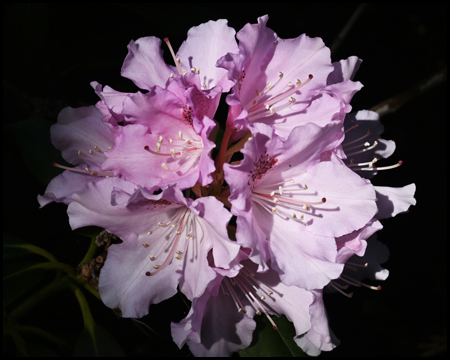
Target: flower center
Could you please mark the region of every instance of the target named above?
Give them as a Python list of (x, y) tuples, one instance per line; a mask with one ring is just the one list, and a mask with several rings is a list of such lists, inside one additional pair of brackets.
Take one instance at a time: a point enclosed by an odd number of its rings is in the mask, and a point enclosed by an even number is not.
[[(345, 296), (351, 298), (354, 292), (348, 293), (344, 291), (348, 289), (350, 285), (358, 287), (365, 287), (372, 290), (381, 290), (381, 285), (373, 286), (360, 281), (346, 274), (342, 273), (339, 278), (334, 280), (330, 281), (329, 285), (339, 292)], [(369, 265), (368, 262), (362, 263), (358, 263), (347, 261), (345, 264), (345, 269), (348, 269), (356, 273), (359, 269), (365, 268)]]
[(267, 186), (256, 186), (252, 192), (252, 198), (253, 202), (259, 205), (264, 209), (272, 214), (277, 215), (289, 221), (289, 219), (303, 223), (305, 213), (311, 216), (321, 216), (315, 213), (315, 207), (323, 204), (327, 201), (325, 197), (319, 198), (317, 192), (306, 191), (309, 187), (305, 184), (296, 184), (293, 178), (276, 184), (271, 184)]
[[(375, 140), (372, 144), (366, 140), (371, 134), (370, 128), (365, 134), (358, 138), (351, 141), (344, 141), (342, 147), (348, 157), (366, 153), (367, 151), (367, 156), (370, 156), (370, 151), (375, 149), (379, 144), (379, 142)], [(400, 160), (395, 164), (389, 166), (379, 167), (373, 165), (379, 160), (377, 157), (373, 157), (371, 161), (355, 163), (354, 158), (346, 159), (346, 164), (351, 170), (356, 171), (369, 171), (388, 170), (396, 168), (403, 164), (403, 160)], [(357, 128), (359, 124), (355, 124), (344, 132), (347, 133)]]
[[(292, 96), (301, 88), (309, 83), (313, 79), (313, 75), (309, 75), (307, 80), (302, 83), (299, 79), (296, 79), (294, 83), (288, 81), (287, 89), (280, 89), (283, 76), (283, 72), (278, 72), (278, 78), (274, 83), (270, 82), (261, 90), (257, 89), (255, 90), (256, 96), (248, 103), (245, 106), (248, 112), (248, 120), (251, 122), (262, 118), (271, 116), (280, 111), (291, 106), (296, 102), (296, 98)], [(277, 91), (273, 90), (277, 87)]]
[(254, 164), (254, 168), (248, 175), (252, 177), (253, 185), (256, 179), (257, 180), (258, 180), (262, 178), (265, 174), (271, 170), (273, 166), (277, 163), (278, 160), (273, 156), (270, 155), (265, 151)]
[[(93, 149), (89, 149), (86, 154), (79, 149), (77, 153), (80, 158), (81, 158), (85, 161), (100, 167), (105, 159), (104, 151), (102, 151), (96, 144)], [(83, 169), (73, 168), (61, 165), (53, 161), (52, 165), (62, 169), (89, 175), (94, 176), (103, 176), (105, 177), (114, 176), (114, 172), (104, 171), (93, 171), (87, 166)], [(113, 147), (109, 147), (106, 151), (111, 149)]]
[[(266, 308), (265, 303), (266, 295), (271, 296), (275, 293), (270, 287), (262, 283), (254, 278), (255, 274), (244, 268), (243, 268), (237, 276), (233, 278), (224, 278), (220, 286), (224, 296), (231, 296), (236, 306), (238, 312), (247, 312), (241, 301), (243, 294), (258, 315), (264, 314), (272, 325), (274, 330), (278, 330), (276, 324), (268, 314)], [(241, 292), (241, 295), (237, 294)]]
[[(165, 37), (164, 40), (166, 43), (168, 47), (173, 59), (177, 69), (178, 74), (182, 76), (186, 74), (186, 72), (182, 70), (181, 65), (181, 60), (178, 56), (177, 58), (176, 55), (172, 47), (168, 38), (169, 37)], [(190, 71), (196, 74), (200, 74), (200, 68), (191, 67)], [(201, 86), (203, 89), (207, 89), (207, 85), (203, 82), (202, 81)], [(170, 77), (173, 78), (173, 74), (171, 74)]]
[(155, 227), (146, 233), (150, 241), (153, 240), (151, 244), (142, 241), (142, 246), (149, 251), (149, 258), (151, 262), (157, 262), (152, 265), (154, 272), (149, 271), (145, 272), (145, 276), (153, 276), (162, 270), (171, 263), (174, 259), (179, 260), (183, 260), (183, 255), (187, 253), (189, 241), (194, 235), (194, 217), (190, 211), (186, 209), (177, 212), (168, 222), (158, 222)]
[[(165, 170), (173, 172), (181, 170), (182, 167), (186, 167), (186, 165), (190, 165), (192, 167), (198, 164), (203, 148), (203, 144), (201, 140), (195, 140), (187, 135), (180, 130), (178, 133), (178, 137), (165, 139), (160, 135), (156, 144), (155, 150), (151, 150), (147, 144), (144, 149), (154, 155), (169, 158), (168, 161), (163, 162), (161, 165)], [(173, 163), (178, 165), (169, 167)]]

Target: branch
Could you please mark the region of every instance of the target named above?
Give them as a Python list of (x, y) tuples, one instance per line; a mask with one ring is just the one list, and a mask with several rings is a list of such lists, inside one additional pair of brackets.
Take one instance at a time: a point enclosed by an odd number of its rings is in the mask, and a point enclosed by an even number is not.
[(447, 66), (439, 71), (435, 74), (427, 78), (416, 85), (410, 89), (405, 91), (386, 100), (371, 108), (370, 110), (376, 112), (381, 116), (392, 113), (396, 111), (401, 108), (404, 104), (408, 102), (439, 84), (447, 80)]

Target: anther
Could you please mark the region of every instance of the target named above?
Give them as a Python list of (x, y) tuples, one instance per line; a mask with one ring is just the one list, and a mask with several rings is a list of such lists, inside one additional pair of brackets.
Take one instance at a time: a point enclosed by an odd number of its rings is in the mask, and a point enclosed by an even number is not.
[(94, 148), (97, 152), (102, 153), (103, 153), (101, 149), (97, 146), (94, 146)]
[(150, 245), (146, 243), (142, 243), (142, 246), (143, 244), (144, 248), (148, 248), (149, 246)]
[(153, 232), (152, 231), (148, 231), (147, 234), (147, 235), (151, 235)]

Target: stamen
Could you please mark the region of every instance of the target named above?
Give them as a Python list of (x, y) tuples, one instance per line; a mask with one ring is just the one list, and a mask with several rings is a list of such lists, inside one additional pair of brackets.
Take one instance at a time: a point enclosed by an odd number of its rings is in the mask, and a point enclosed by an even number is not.
[[(364, 143), (365, 148), (358, 151), (353, 152), (346, 154), (347, 156), (351, 156), (362, 153), (366, 152), (375, 148), (378, 144), (377, 140), (376, 142), (375, 140), (373, 144), (371, 147), (369, 142)], [(359, 145), (351, 148), (349, 149), (354, 149), (360, 147), (360, 145)], [(348, 148), (347, 150), (349, 150)]]
[(348, 261), (344, 264), (347, 265), (347, 264), (353, 266), (366, 268), (369, 264), (368, 262), (364, 263), (365, 264), (360, 264)]
[[(175, 239), (170, 251), (163, 263), (160, 265), (153, 265), (153, 268), (157, 270), (152, 273), (147, 272), (146, 275), (149, 276), (153, 276), (155, 275), (169, 264), (172, 260), (174, 256), (174, 254), (177, 250), (176, 249), (180, 240), (181, 236), (178, 234)], [(180, 226), (178, 230), (181, 234), (184, 223), (186, 214), (187, 213), (184, 214), (182, 218)], [(158, 226), (165, 227), (167, 226), (167, 224), (159, 222), (158, 221)]]
[(371, 171), (388, 170), (393, 169), (398, 167), (402, 165), (403, 163), (403, 161), (401, 159), (398, 163), (390, 166), (380, 167), (372, 167), (356, 169), (356, 171)]
[(71, 168), (66, 166), (61, 165), (53, 161), (52, 165), (59, 168), (70, 171), (84, 174), (94, 176), (102, 176), (107, 177), (114, 176), (114, 172), (104, 171), (92, 171), (88, 168), (86, 166), (85, 170), (75, 168)]
[(242, 304), (239, 300), (236, 294), (230, 285), (230, 283), (231, 281), (234, 287), (236, 283), (230, 279), (226, 278), (225, 277), (224, 281), (233, 299), (238, 312), (242, 312), (246, 313), (246, 311)]
[(179, 75), (182, 75), (183, 73), (181, 68), (180, 63), (181, 62), (179, 58), (177, 58), (172, 47), (168, 38), (166, 37), (165, 36), (164, 40), (166, 43), (173, 58)]
[[(342, 145), (343, 148), (347, 147), (349, 145), (354, 143), (359, 142), (367, 137), (371, 134), (371, 130), (369, 128), (365, 135), (361, 136), (361, 137), (346, 143)], [(356, 124), (354, 125), (345, 132), (347, 132), (359, 126)]]
[(345, 134), (350, 131), (357, 128), (359, 125), (360, 124), (355, 124), (348, 129), (344, 131)]
[(351, 293), (346, 293), (343, 291), (337, 286), (336, 285), (332, 280), (329, 284), (330, 285), (336, 290), (345, 296), (349, 298), (352, 298), (353, 296), (353, 292)]
[(253, 108), (248, 111), (249, 114), (253, 113), (263, 108), (267, 108), (267, 106), (270, 106), (280, 101), (281, 100), (289, 97), (302, 87), (306, 85), (312, 80), (313, 76), (313, 75), (310, 74), (307, 80), (303, 83), (298, 79), (296, 81), (296, 86), (295, 86), (291, 89), (279, 95), (272, 98), (270, 98), (261, 104)]

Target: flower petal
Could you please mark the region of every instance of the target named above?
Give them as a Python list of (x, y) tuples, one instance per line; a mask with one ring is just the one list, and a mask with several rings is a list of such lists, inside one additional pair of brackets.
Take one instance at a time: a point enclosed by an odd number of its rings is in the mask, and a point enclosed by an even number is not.
[(416, 188), (415, 184), (409, 184), (409, 185), (399, 188), (379, 186), (374, 187), (376, 192), (377, 200), (378, 212), (376, 216), (377, 219), (383, 219), (393, 217), (402, 212), (406, 212), (409, 208), (411, 206), (416, 204), (416, 199), (415, 201), (414, 195)]
[(105, 158), (103, 153), (109, 150), (114, 144), (114, 137), (107, 125), (102, 122), (103, 114), (94, 106), (76, 108), (66, 107), (58, 114), (58, 122), (52, 126), (50, 130), (52, 143), (57, 149), (61, 150), (63, 158), (70, 163), (75, 165), (84, 164), (100, 166)]
[(173, 68), (166, 65), (162, 56), (163, 52), (161, 48), (161, 40), (155, 37), (151, 36), (141, 38), (135, 41), (131, 41), (128, 47), (128, 53), (124, 61), (121, 71), (121, 75), (132, 80), (139, 88), (148, 90), (155, 85), (160, 86), (164, 88), (170, 77), (170, 74), (174, 72)]
[(187, 40), (180, 46), (177, 56), (181, 59), (181, 67), (186, 71), (192, 68), (200, 69), (200, 75), (201, 83), (207, 85), (203, 89), (211, 89), (216, 86), (221, 86), (224, 92), (228, 92), (235, 82), (227, 79), (227, 71), (221, 68), (216, 67), (217, 61), (228, 52), (233, 53), (238, 52), (238, 48), (235, 38), (235, 30), (227, 25), (227, 20), (222, 20), (212, 21), (191, 28), (188, 32)]

